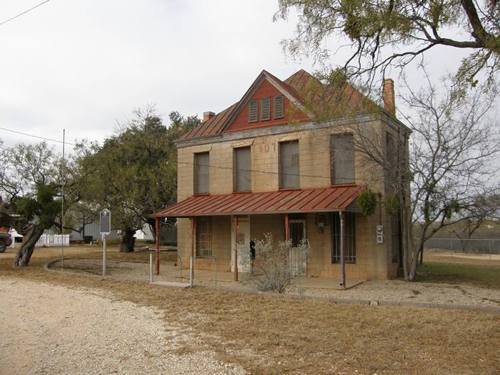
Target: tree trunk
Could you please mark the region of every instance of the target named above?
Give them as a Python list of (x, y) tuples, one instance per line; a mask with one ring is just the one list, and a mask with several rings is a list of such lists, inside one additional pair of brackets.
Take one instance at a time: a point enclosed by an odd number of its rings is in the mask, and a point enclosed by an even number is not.
[(421, 248), (419, 250), (419, 260), (418, 264), (421, 265), (423, 264), (423, 257), (424, 249), (422, 245)]
[(120, 246), (120, 252), (132, 252), (134, 251), (135, 241), (135, 236), (134, 238), (135, 232), (136, 231), (130, 228), (127, 228), (124, 232), (122, 238), (122, 240)]
[(14, 261), (14, 267), (22, 267), (28, 265), (32, 255), (36, 243), (44, 232), (44, 228), (38, 225), (31, 224), (28, 230), (24, 236), (22, 245), (17, 254)]

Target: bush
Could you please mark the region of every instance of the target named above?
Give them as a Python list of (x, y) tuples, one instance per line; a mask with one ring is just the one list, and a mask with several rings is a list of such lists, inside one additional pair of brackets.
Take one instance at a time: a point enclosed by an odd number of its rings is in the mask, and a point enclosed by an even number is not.
[[(278, 243), (277, 246), (273, 246), (273, 240), (271, 234), (264, 234), (264, 239), (255, 241), (256, 258), (254, 264), (254, 268), (257, 275), (254, 279), (258, 290), (265, 291), (271, 291), (279, 293), (284, 293), (287, 288), (291, 283), (294, 276), (289, 259), (292, 249), (292, 245), (291, 241), (283, 241)], [(299, 253), (307, 253), (307, 243), (305, 242), (298, 246)]]

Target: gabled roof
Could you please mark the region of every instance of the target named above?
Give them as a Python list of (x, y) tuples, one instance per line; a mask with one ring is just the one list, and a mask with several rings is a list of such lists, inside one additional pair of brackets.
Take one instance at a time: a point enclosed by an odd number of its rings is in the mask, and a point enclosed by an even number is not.
[(181, 141), (219, 135), (227, 128), (250, 99), (262, 80), (266, 79), (292, 103), (312, 120), (324, 120), (340, 116), (334, 112), (340, 108), (349, 108), (357, 112), (362, 112), (364, 108), (375, 105), (372, 101), (362, 94), (348, 83), (336, 88), (324, 84), (305, 70), (301, 69), (283, 81), (265, 70), (261, 72), (240, 100), (208, 120), (199, 125), (181, 137)]

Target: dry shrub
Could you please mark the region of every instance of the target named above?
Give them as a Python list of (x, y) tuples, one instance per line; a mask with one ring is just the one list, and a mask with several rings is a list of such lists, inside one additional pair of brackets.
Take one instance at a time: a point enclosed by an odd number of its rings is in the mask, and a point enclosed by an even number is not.
[[(255, 273), (254, 281), (258, 290), (263, 291), (271, 291), (279, 293), (284, 293), (293, 280), (295, 273), (290, 264), (290, 256), (292, 249), (292, 244), (290, 240), (286, 241), (280, 241), (274, 246), (271, 233), (266, 233), (263, 240), (257, 240), (255, 243), (256, 257), (254, 265)], [(307, 252), (307, 242), (301, 242), (298, 247), (298, 252)]]

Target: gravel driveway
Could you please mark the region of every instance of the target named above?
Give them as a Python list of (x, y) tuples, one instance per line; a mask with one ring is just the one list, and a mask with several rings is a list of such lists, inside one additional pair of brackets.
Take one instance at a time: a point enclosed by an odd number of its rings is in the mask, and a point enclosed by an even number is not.
[(100, 292), (89, 290), (74, 290), (63, 287), (16, 279), (0, 278), (0, 374), (198, 374), (240, 374), (244, 372), (240, 367), (216, 361), (212, 352), (198, 352), (180, 355), (174, 351), (182, 344), (196, 345), (196, 340), (183, 330), (165, 326), (164, 322), (155, 310), (127, 302), (114, 300)]

